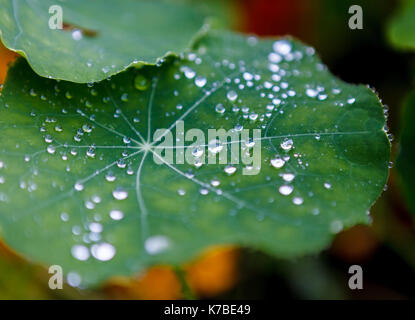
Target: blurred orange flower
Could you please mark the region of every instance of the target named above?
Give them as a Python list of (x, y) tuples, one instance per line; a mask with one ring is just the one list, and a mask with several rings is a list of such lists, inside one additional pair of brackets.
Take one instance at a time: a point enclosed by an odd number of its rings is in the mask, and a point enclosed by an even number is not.
[(0, 84), (3, 84), (6, 76), (9, 63), (14, 60), (17, 56), (17, 54), (5, 48), (0, 41)]

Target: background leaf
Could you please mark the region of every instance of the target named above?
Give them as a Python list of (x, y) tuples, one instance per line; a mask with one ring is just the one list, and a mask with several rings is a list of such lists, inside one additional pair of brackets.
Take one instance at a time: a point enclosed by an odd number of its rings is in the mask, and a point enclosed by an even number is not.
[[(36, 73), (45, 77), (83, 83), (99, 81), (126, 69), (129, 65), (141, 63), (154, 64), (162, 57), (169, 53), (179, 54), (189, 47), (191, 41), (200, 30), (206, 17), (211, 11), (203, 5), (193, 1), (167, 0), (109, 0), (90, 1), (78, 0), (67, 1), (43, 0), (0, 0), (0, 35), (6, 47), (26, 57)], [(64, 30), (49, 29), (49, 7), (53, 5), (60, 5), (63, 10)]]
[(395, 47), (406, 50), (415, 50), (415, 0), (407, 0), (402, 2), (403, 4), (401, 8), (398, 11), (395, 17), (391, 21), (388, 27), (388, 37), (390, 41)]
[[(348, 85), (332, 76), (316, 56), (313, 49), (290, 39), (264, 40), (227, 33), (212, 33), (199, 41), (184, 60), (170, 60), (161, 66), (127, 70), (107, 81), (91, 86), (39, 78), (21, 58), (11, 69), (4, 88), (0, 112), (0, 176), (0, 221), (5, 241), (27, 257), (48, 264), (60, 264), (72, 278), (73, 285), (91, 286), (114, 275), (129, 275), (159, 263), (181, 264), (208, 246), (216, 244), (234, 244), (251, 247), (282, 257), (292, 257), (318, 251), (326, 247), (334, 234), (351, 225), (369, 222), (368, 210), (380, 194), (387, 179), (390, 145), (384, 130), (385, 120), (381, 103), (375, 94), (365, 86)], [(211, 129), (262, 129), (261, 139), (254, 141), (241, 141), (244, 152), (261, 142), (261, 170), (259, 175), (241, 175), (245, 166), (236, 164), (232, 175), (228, 165), (203, 165), (197, 169), (193, 164), (158, 165), (154, 162), (152, 136), (157, 128), (174, 128), (176, 120), (185, 120), (185, 128)], [(202, 145), (203, 153), (215, 157), (213, 149)]]
[(413, 126), (415, 119), (415, 92), (412, 92), (407, 98), (404, 104), (402, 119), (402, 130), (400, 140), (400, 152), (397, 161), (397, 167), (403, 187), (403, 191), (407, 201), (407, 203), (412, 213), (415, 214), (415, 201), (413, 196), (415, 193), (415, 175), (414, 162), (415, 156), (414, 152), (415, 130)]

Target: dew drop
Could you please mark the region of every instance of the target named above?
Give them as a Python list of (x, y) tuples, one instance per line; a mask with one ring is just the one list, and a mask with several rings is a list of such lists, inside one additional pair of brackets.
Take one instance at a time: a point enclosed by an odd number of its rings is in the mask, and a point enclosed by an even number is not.
[(108, 172), (105, 176), (106, 181), (110, 182), (114, 182), (116, 179), (115, 175), (111, 172)]
[(128, 102), (128, 94), (127, 93), (123, 93), (121, 96), (121, 101), (126, 102)]
[(269, 54), (268, 58), (271, 63), (280, 63), (282, 61), (282, 57), (278, 54), (274, 52), (273, 52)]
[(90, 125), (86, 124), (85, 123), (82, 127), (82, 129), (85, 133), (89, 133), (92, 132), (92, 127)]
[(47, 152), (50, 154), (54, 154), (56, 152), (56, 148), (52, 145), (49, 145), (47, 148)]
[(45, 138), (45, 142), (48, 143), (52, 143), (53, 141), (52, 137), (50, 135), (46, 135)]
[(215, 179), (211, 180), (211, 185), (214, 187), (216, 187), (220, 185), (220, 181), (218, 179)]
[(86, 201), (85, 203), (85, 207), (90, 210), (93, 210), (95, 207), (94, 203), (90, 201)]
[(111, 219), (116, 220), (121, 220), (124, 216), (123, 212), (119, 210), (112, 210), (110, 213), (110, 215)]
[(185, 174), (185, 176), (189, 179), (193, 179), (194, 177), (194, 172), (192, 170), (188, 170)]
[(150, 85), (150, 81), (143, 75), (142, 74), (138, 74), (135, 78), (134, 81), (134, 85), (136, 89), (140, 91), (144, 91), (144, 90), (148, 89), (149, 85)]
[(318, 208), (314, 208), (312, 211), (312, 214), (315, 215), (319, 215), (320, 214), (320, 210)]
[(221, 104), (217, 104), (219, 105), (216, 105), (215, 110), (217, 113), (222, 114), (226, 111), (225, 107)]
[(200, 87), (200, 88), (205, 86), (207, 82), (207, 79), (205, 77), (199, 76), (197, 78), (196, 76), (195, 82), (196, 86)]
[(97, 204), (101, 202), (102, 200), (100, 196), (96, 195), (95, 194), (92, 198), (92, 201)]
[(317, 96), (319, 92), (317, 90), (311, 89), (310, 88), (306, 90), (306, 95), (309, 97), (313, 98)]
[(72, 233), (75, 235), (80, 235), (81, 233), (81, 228), (78, 226), (73, 226), (72, 229)]
[(207, 195), (209, 192), (210, 191), (206, 188), (201, 188), (199, 191), (201, 195)]
[(248, 72), (244, 72), (243, 75), (244, 80), (249, 81), (251, 81), (253, 79), (253, 75), (252, 74)]
[(200, 157), (202, 156), (204, 151), (203, 150), (201, 147), (195, 147), (197, 148), (193, 149), (192, 154), (195, 157)]
[(117, 200), (124, 200), (128, 198), (128, 192), (125, 190), (121, 188), (117, 187), (112, 193), (113, 197)]
[(67, 222), (69, 220), (69, 216), (68, 213), (62, 212), (64, 213), (61, 213), (60, 217), (62, 221)]
[(293, 187), (288, 185), (283, 185), (279, 187), (279, 191), (281, 194), (286, 196), (291, 194), (293, 191)]
[(194, 161), (194, 163), (193, 163), (196, 168), (200, 168), (203, 164), (203, 162), (200, 158), (196, 158)]
[(184, 73), (186, 78), (189, 79), (193, 79), (195, 77), (196, 73), (195, 71), (190, 68), (186, 67), (184, 67)]
[(215, 139), (214, 139), (210, 141), (208, 145), (208, 149), (211, 153), (216, 154), (223, 150), (223, 146), (219, 140)]
[(126, 144), (130, 144), (131, 143), (131, 139), (128, 137), (124, 136), (123, 138), (123, 142)]
[(74, 258), (81, 261), (84, 261), (88, 259), (90, 255), (88, 248), (82, 245), (74, 245), (71, 249), (71, 253)]
[(103, 228), (101, 224), (96, 222), (94, 222), (89, 225), (89, 230), (92, 232), (97, 233), (101, 233), (103, 230)]
[(275, 157), (277, 158), (271, 159), (271, 165), (275, 168), (282, 168), (284, 166), (285, 162), (284, 160), (279, 157)]
[(72, 38), (76, 41), (77, 41), (81, 40), (83, 36), (82, 31), (78, 29), (74, 29), (72, 32)]
[(335, 234), (338, 233), (343, 230), (343, 223), (339, 220), (335, 220), (331, 222), (330, 227), (330, 231)]
[(293, 203), (296, 205), (301, 205), (303, 202), (303, 198), (299, 197), (294, 197), (293, 199)]
[(229, 165), (224, 168), (225, 173), (228, 173), (226, 174), (231, 175), (235, 173), (237, 169), (236, 167)]
[(88, 149), (86, 153), (87, 156), (91, 158), (94, 158), (95, 156), (95, 149), (91, 147), (91, 148)]
[(327, 189), (331, 189), (332, 187), (332, 185), (330, 183), (326, 182), (325, 184), (324, 182), (324, 187)]
[(145, 244), (145, 250), (146, 250), (148, 254), (153, 255), (158, 254), (164, 251), (169, 247), (170, 243), (168, 238), (164, 236), (158, 235), (157, 236), (153, 236), (146, 239)]
[(123, 159), (121, 159), (117, 161), (117, 166), (122, 169), (126, 167), (127, 164), (126, 163)]
[(281, 175), (283, 180), (287, 182), (290, 182), (294, 180), (295, 176), (294, 174), (290, 173), (285, 173)]
[(245, 145), (247, 148), (251, 148), (255, 146), (255, 140), (251, 138), (250, 137), (248, 141), (245, 141)]
[(236, 100), (238, 96), (238, 94), (234, 91), (229, 91), (227, 94), (227, 96), (228, 100), (232, 102)]
[(76, 142), (80, 142), (81, 140), (81, 135), (78, 134), (74, 136), (74, 139)]
[(108, 243), (99, 243), (101, 244), (96, 244), (91, 247), (91, 252), (94, 257), (98, 260), (103, 261), (108, 261), (112, 259), (115, 255), (116, 251), (115, 247)]
[(70, 286), (75, 287), (79, 287), (81, 284), (82, 279), (80, 275), (78, 273), (74, 272), (69, 272), (67, 276), (67, 281)]
[(238, 125), (235, 126), (234, 130), (238, 132), (242, 131), (244, 127), (243, 126), (238, 124)]
[(283, 150), (288, 151), (292, 149), (293, 145), (293, 140), (291, 139), (285, 138), (283, 142), (280, 145)]
[(275, 42), (274, 41), (273, 47), (274, 51), (282, 55), (286, 55), (291, 52), (292, 47), (290, 43), (288, 41), (284, 40), (279, 40)]

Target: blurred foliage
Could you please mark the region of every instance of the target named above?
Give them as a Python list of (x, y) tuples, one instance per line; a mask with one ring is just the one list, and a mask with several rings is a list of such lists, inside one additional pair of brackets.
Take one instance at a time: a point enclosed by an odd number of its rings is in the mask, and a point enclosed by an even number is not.
[(403, 0), (402, 5), (399, 9), (396, 14), (390, 22), (388, 28), (388, 36), (391, 44), (400, 49), (405, 50), (415, 50), (415, 0)]
[(404, 194), (411, 212), (415, 215), (415, 125), (414, 127), (415, 119), (415, 92), (412, 92), (407, 98), (403, 106), (402, 125), (402, 129), (400, 137), (400, 152), (397, 161), (397, 168), (399, 171), (403, 188)]

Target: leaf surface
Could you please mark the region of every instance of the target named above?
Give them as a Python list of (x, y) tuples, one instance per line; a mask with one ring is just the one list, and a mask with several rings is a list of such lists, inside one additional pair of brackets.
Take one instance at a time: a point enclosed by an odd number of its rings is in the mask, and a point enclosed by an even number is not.
[[(113, 275), (129, 275), (159, 263), (179, 264), (193, 257), (206, 247), (218, 244), (233, 244), (255, 248), (280, 257), (294, 257), (318, 251), (328, 246), (334, 234), (354, 224), (369, 222), (368, 210), (380, 194), (387, 180), (390, 145), (384, 130), (385, 120), (381, 103), (375, 94), (367, 87), (346, 84), (329, 73), (311, 48), (289, 38), (260, 40), (231, 33), (212, 33), (195, 43), (194, 50), (181, 60), (171, 59), (159, 67), (144, 66), (140, 70), (130, 69), (105, 81), (91, 86), (39, 78), (22, 58), (10, 68), (0, 105), (0, 223), (5, 242), (31, 259), (45, 263), (62, 265), (74, 285), (88, 286), (95, 285)], [(153, 133), (162, 128), (170, 128), (175, 143), (169, 148), (177, 155), (188, 151), (189, 162), (182, 163), (165, 161)], [(186, 133), (193, 128), (202, 130), (206, 138), (202, 143), (187, 139), (176, 133), (181, 119)], [(221, 129), (241, 134), (233, 143), (224, 139), (208, 140), (208, 129)], [(252, 153), (259, 150), (260, 162), (251, 166), (247, 163), (231, 164), (231, 155)], [(228, 157), (223, 164), (198, 164), (218, 156), (218, 152)], [(254, 129), (262, 130), (257, 138), (252, 136)], [(259, 168), (257, 175), (246, 174)], [(241, 136), (248, 130), (251, 138)]]
[[(190, 43), (200, 30), (209, 11), (205, 6), (191, 1), (167, 0), (99, 0), (95, 1), (75, 0), (68, 1), (42, 0), (0, 0), (0, 35), (5, 46), (27, 58), (35, 72), (42, 76), (55, 79), (61, 79), (79, 83), (84, 83), (100, 81), (125, 69), (131, 65), (144, 64), (154, 64), (161, 58), (170, 53), (179, 54), (189, 47)], [(62, 9), (63, 29), (50, 29), (49, 22), (56, 23), (54, 17), (56, 11), (49, 12), (49, 7), (59, 5)]]

